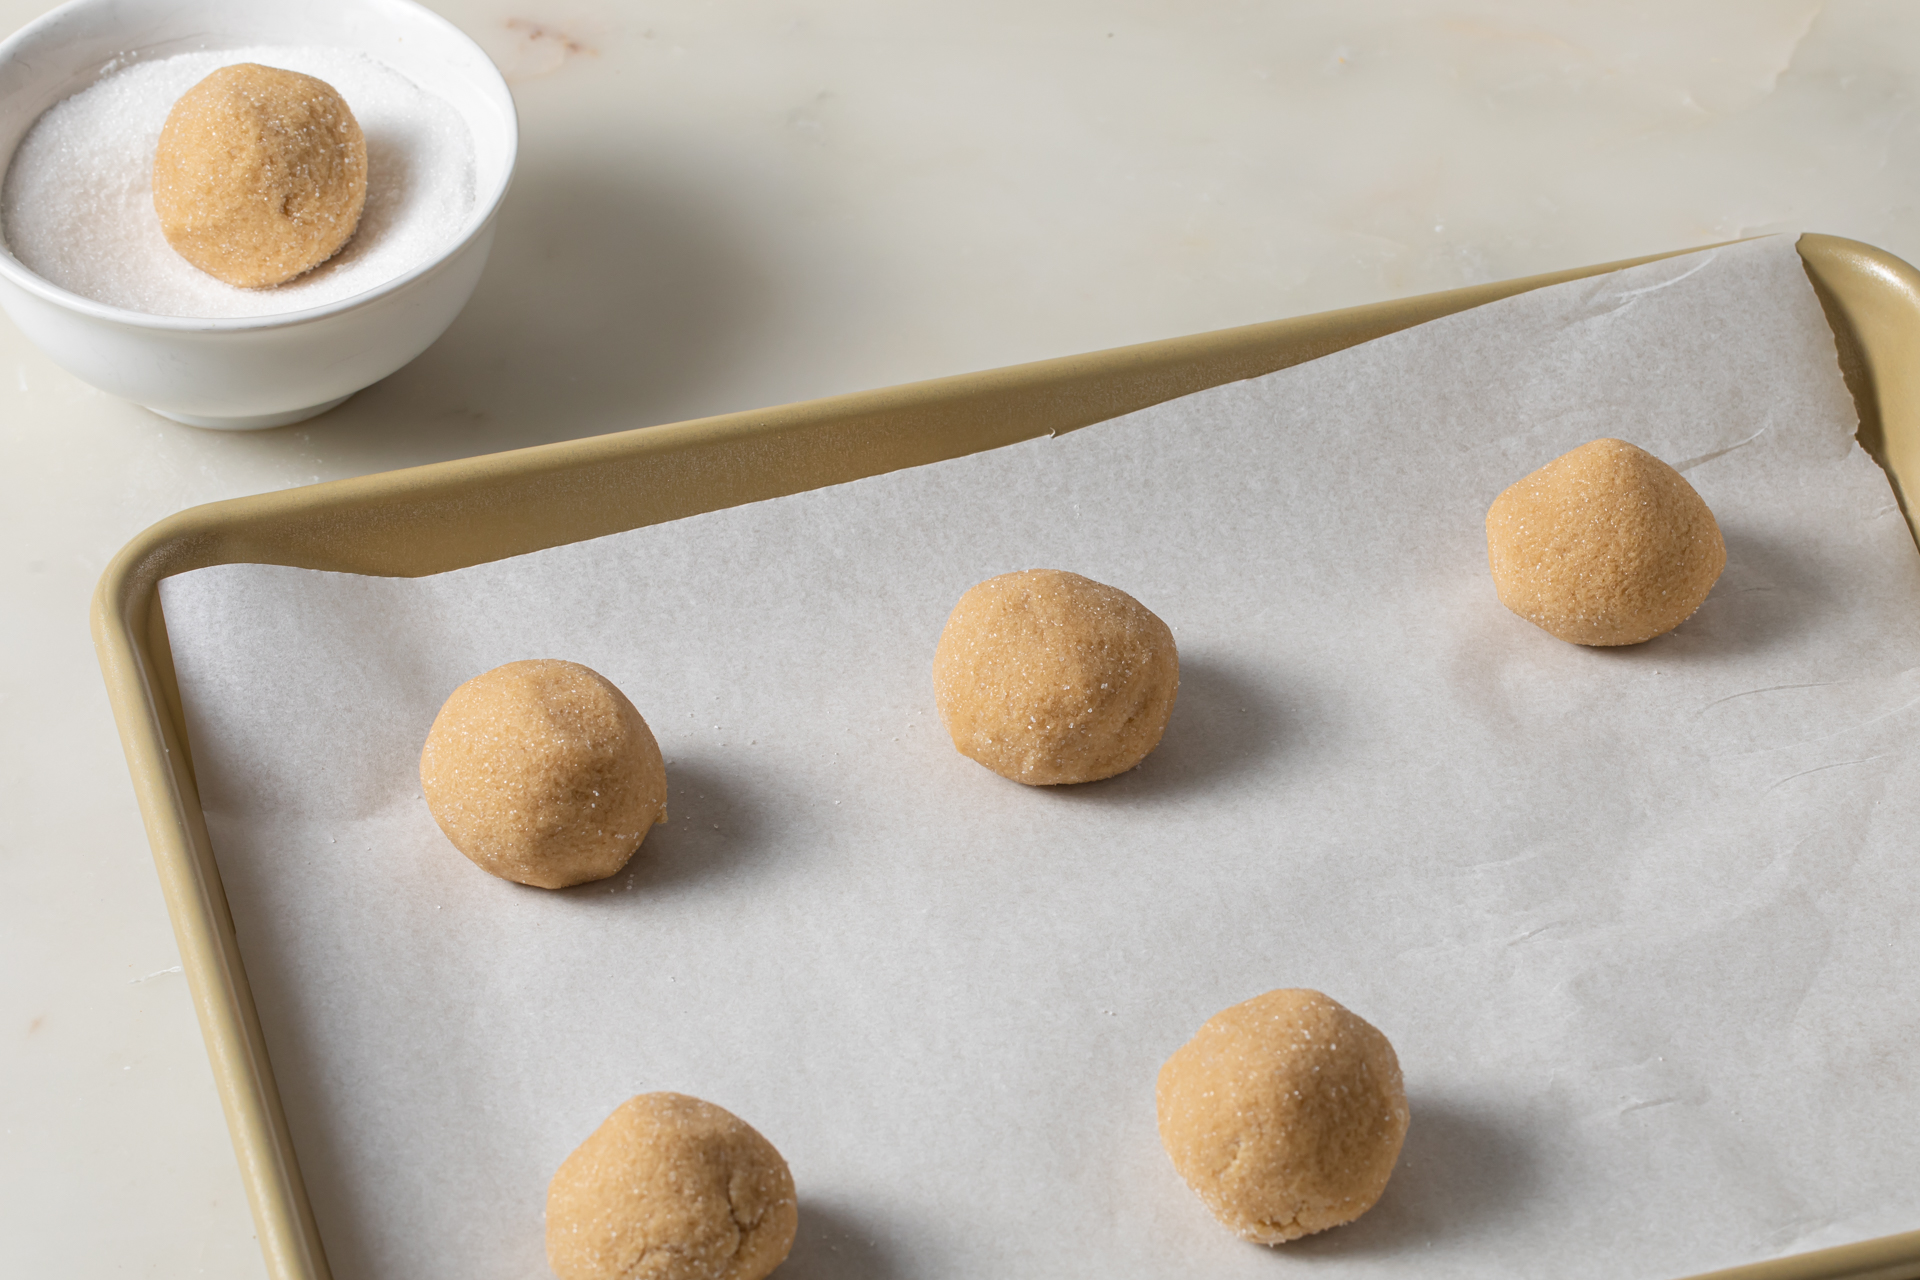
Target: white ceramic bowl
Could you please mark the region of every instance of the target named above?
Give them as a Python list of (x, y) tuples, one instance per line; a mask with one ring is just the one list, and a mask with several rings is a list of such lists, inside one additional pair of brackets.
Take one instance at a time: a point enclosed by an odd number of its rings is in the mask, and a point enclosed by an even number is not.
[(366, 53), (446, 101), (465, 119), (476, 151), (476, 202), (469, 219), (438, 256), (363, 293), (322, 306), (274, 315), (219, 319), (154, 316), (99, 303), (69, 292), (32, 273), (0, 245), (0, 305), (31, 340), (73, 375), (172, 419), (202, 427), (245, 429), (284, 425), (321, 413), (418, 356), (452, 323), (478, 282), (491, 245), (495, 215), (511, 179), (517, 147), (517, 119), (508, 88), (489, 59), (463, 32), (412, 0), (70, 0), (0, 43), (0, 174), (32, 124), (47, 108), (95, 82), (110, 59), (267, 44), (338, 47)]

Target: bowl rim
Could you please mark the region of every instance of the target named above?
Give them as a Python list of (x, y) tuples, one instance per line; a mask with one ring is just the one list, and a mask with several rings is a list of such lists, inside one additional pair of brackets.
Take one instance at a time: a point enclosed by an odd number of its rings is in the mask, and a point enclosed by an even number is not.
[[(479, 193), (464, 230), (437, 253), (406, 270), (363, 291), (323, 304), (298, 310), (237, 317), (199, 317), (158, 315), (102, 303), (62, 288), (24, 266), (0, 236), (0, 278), (47, 303), (92, 319), (131, 328), (167, 332), (257, 332), (292, 327), (324, 320), (361, 307), (400, 290), (442, 268), (490, 226), (512, 184), (517, 162), (519, 131), (517, 109), (507, 82), (489, 55), (459, 26), (416, 0), (372, 0), (377, 3), (416, 11), (455, 45), (464, 45), (492, 75), (485, 87), (503, 109), (506, 128), (506, 152), (500, 178), (489, 193)], [(71, 10), (99, 0), (67, 0), (0, 40), (0, 62), (11, 59), (19, 46)]]

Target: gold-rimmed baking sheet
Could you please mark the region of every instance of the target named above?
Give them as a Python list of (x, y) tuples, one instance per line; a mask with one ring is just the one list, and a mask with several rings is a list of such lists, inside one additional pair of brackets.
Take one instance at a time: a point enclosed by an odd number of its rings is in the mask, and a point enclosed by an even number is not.
[[(802, 1266), (807, 1265), (804, 1262), (804, 1257), (801, 1257), (801, 1259), (797, 1259), (797, 1263), (801, 1263)], [(279, 527), (283, 530), (286, 528), (286, 524), (292, 524), (292, 522), (282, 522), (282, 526)], [(524, 481), (524, 472), (522, 472), (522, 476), (519, 477)], [(831, 1215), (829, 1215), (828, 1221), (831, 1221)], [(803, 1245), (806, 1244), (803, 1237)], [(378, 539), (374, 539), (374, 541), (378, 541)], [(1386, 1021), (1386, 1019), (1382, 1019), (1382, 1021)], [(1333, 1240), (1330, 1237), (1329, 1240)], [(1066, 443), (1066, 441), (1063, 442)], [(1384, 1207), (1381, 1208), (1384, 1209)]]
[[(1837, 1056), (1870, 1060), (1899, 1043), (1898, 997), (1859, 978), (1910, 964), (1877, 886), (1894, 873), (1907, 661), (1897, 620), (1920, 606), (1920, 567), (1883, 477), (1864, 453), (1821, 309), (1786, 241), (1715, 250), (1521, 298), (1082, 432), (420, 581), (345, 579), (232, 565), (164, 584), (205, 807), (294, 1127), (325, 1234), (351, 1272), (467, 1275), (538, 1267), (538, 1208), (547, 1170), (611, 1103), (646, 1087), (697, 1091), (756, 1119), (799, 1165), (817, 1220), (850, 1222), (927, 1274), (1224, 1271), (1271, 1264), (1223, 1239), (1164, 1169), (1144, 1097), (1156, 1062), (1211, 1010), (1276, 984), (1324, 987), (1387, 1025), (1408, 1061), (1419, 1123), (1393, 1196), (1361, 1224), (1292, 1251), (1340, 1273), (1523, 1274), (1551, 1243), (1587, 1253), (1654, 1189), (1727, 1183), (1668, 1223), (1647, 1206), (1630, 1266), (1657, 1273), (1734, 1259), (1755, 1235), (1870, 1234), (1903, 1210), (1882, 1189), (1910, 1173), (1895, 1151), (1862, 1160), (1878, 1122), (1798, 1092)], [(628, 688), (659, 728), (683, 808), (623, 880), (558, 898), (486, 882), (446, 852), (411, 787), (411, 753), (440, 699), (466, 674), (524, 656), (576, 656)], [(1137, 773), (1070, 795), (1011, 788), (952, 757), (923, 706), (926, 652), (951, 599), (978, 577), (1039, 562), (1125, 585), (1170, 617), (1186, 653), (1186, 702), (1165, 747)], [(1597, 653), (1548, 642), (1492, 605), (1479, 563), (1479, 511), (1504, 480), (1598, 434), (1629, 435), (1684, 468), (1720, 511), (1732, 551), (1723, 589), (1680, 633), (1639, 650)], [(1839, 1136), (1855, 1158), (1836, 1167), (1818, 1143)], [(942, 1212), (993, 1229), (950, 1238)], [(412, 1161), (451, 1171), (423, 1185)]]

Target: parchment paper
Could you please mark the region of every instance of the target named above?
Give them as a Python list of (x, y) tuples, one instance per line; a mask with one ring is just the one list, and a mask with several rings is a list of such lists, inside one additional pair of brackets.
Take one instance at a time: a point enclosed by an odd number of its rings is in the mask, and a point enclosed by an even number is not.
[[(790, 1159), (803, 1225), (784, 1277), (1669, 1276), (1920, 1225), (1920, 973), (1911, 746), (1920, 698), (1920, 563), (1884, 477), (1859, 447), (1831, 336), (1787, 238), (1703, 253), (1538, 292), (1059, 438), (412, 582), (236, 565), (168, 580), (163, 593), (209, 825), (308, 1185), (338, 1277), (539, 1277), (545, 1184), (562, 1157), (629, 1094), (662, 1088), (697, 1094), (748, 1118)], [(1281, 985), (1321, 988), (1383, 1028), (1400, 1052), (1414, 1117), (1401, 1165), (1378, 1208), (1352, 1226), (1271, 1251), (1226, 1235), (1173, 1173), (1155, 1135), (1153, 1080), (1163, 1058), (1224, 1006)], [(669, 761), (672, 819), (615, 880), (556, 894), (490, 879), (445, 844), (417, 795), (416, 756), (437, 707), (458, 682), (502, 662), (541, 655), (584, 661), (621, 685), (654, 727)], [(1031, 566), (1066, 567), (1132, 592), (1176, 629), (1183, 684), (1164, 744), (1135, 772), (1077, 789), (1023, 789), (956, 755), (932, 711), (928, 663), (948, 609), (975, 580)], [(1624, 651), (1569, 647), (1503, 610), (1486, 574), (1483, 511), (1508, 482), (1599, 435), (1628, 438), (1680, 466), (1718, 515), (1730, 560), (1708, 603), (1674, 634)]]

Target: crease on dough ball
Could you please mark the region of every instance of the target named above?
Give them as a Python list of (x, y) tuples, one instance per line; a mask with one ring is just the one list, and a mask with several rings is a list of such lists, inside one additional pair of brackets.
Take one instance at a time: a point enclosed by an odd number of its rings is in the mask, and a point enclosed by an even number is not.
[(1136, 766), (1160, 742), (1178, 690), (1178, 652), (1171, 632), (1164, 622), (1127, 593), (1070, 572), (1036, 569), (998, 576), (970, 587), (953, 609), (937, 644), (932, 673), (937, 709), (957, 751), (1003, 776), (1030, 785), (1070, 784), (1107, 778)]
[(1316, 991), (1282, 988), (1244, 1002), (1215, 1015), (1161, 1067), (1155, 1090), (1159, 1133), (1175, 1169), (1219, 1222), (1241, 1238), (1263, 1244), (1278, 1244), (1352, 1221), (1374, 1206), (1384, 1190), (1404, 1142), (1409, 1116), (1398, 1059), (1384, 1034), (1334, 1000)]
[(1705, 600), (1727, 562), (1724, 541), (1710, 509), (1683, 476), (1657, 457), (1629, 443), (1604, 437), (1572, 450), (1521, 479), (1499, 495), (1486, 515), (1489, 564), (1500, 600), (1507, 608), (1562, 640), (1591, 647), (1639, 644), (1671, 630), (1692, 615)]
[(666, 821), (667, 788), (663, 756), (643, 717), (618, 688), (585, 665), (541, 658), (505, 664), (463, 683), (447, 700), (430, 728), (420, 761), (421, 792), (435, 820), (455, 847), (490, 874), (538, 887), (559, 888), (612, 876), (628, 862), (654, 824)]
[(550, 1182), (546, 1212), (546, 1244), (549, 1264), (560, 1280), (761, 1280), (788, 1255), (797, 1231), (797, 1198), (789, 1167), (771, 1143), (745, 1122), (714, 1104), (675, 1092), (637, 1095), (616, 1109), (561, 1165)]
[(367, 161), (364, 135), (348, 104), (330, 84), (309, 75), (243, 62), (214, 71), (183, 94), (168, 113), (155, 153), (151, 198), (164, 235), (174, 250), (200, 270), (238, 288), (266, 288), (289, 281), (328, 260), (352, 238), (366, 203)]

